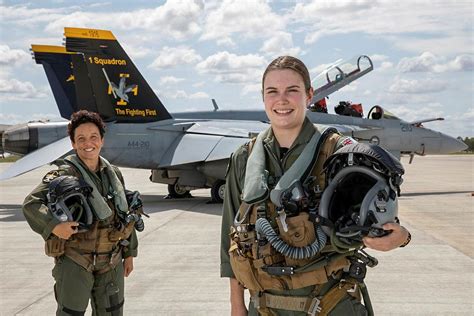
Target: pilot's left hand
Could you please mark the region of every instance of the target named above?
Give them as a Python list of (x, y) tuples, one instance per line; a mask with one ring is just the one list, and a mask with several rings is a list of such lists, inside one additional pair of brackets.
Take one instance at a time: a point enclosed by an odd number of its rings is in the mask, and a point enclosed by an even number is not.
[(123, 260), (124, 274), (125, 277), (128, 277), (131, 273), (132, 272), (134, 267), (133, 266), (133, 258), (131, 255)]
[(380, 251), (389, 251), (399, 247), (407, 241), (409, 233), (407, 229), (397, 223), (387, 223), (383, 225), (383, 229), (386, 230), (391, 231), (391, 233), (385, 236), (381, 237), (364, 237), (363, 240), (364, 245), (369, 248)]

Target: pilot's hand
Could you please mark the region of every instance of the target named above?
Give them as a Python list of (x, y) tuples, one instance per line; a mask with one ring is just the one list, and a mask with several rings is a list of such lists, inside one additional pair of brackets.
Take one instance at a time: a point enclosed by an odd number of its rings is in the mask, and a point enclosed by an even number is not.
[(392, 232), (382, 237), (364, 237), (363, 240), (364, 245), (369, 248), (380, 251), (389, 251), (399, 247), (408, 239), (408, 230), (402, 226), (397, 223), (387, 223), (383, 225), (383, 229)]
[(133, 265), (133, 258), (131, 255), (123, 260), (124, 272), (124, 277), (128, 277), (130, 275), (134, 268)]
[(63, 222), (58, 224), (53, 228), (52, 233), (58, 237), (66, 240), (70, 238), (71, 236), (72, 235), (78, 232), (78, 227), (79, 223), (77, 222)]
[(248, 311), (245, 305), (244, 294), (244, 287), (241, 285), (239, 283), (235, 278), (230, 278), (230, 290), (231, 312), (231, 316), (246, 316), (248, 315)]

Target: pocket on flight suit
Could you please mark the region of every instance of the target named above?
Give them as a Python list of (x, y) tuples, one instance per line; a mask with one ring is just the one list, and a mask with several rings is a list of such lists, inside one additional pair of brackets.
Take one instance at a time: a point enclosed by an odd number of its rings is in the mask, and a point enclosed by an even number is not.
[(123, 264), (119, 263), (116, 267), (105, 273), (101, 274), (95, 276), (94, 285), (92, 290), (91, 303), (94, 315), (123, 315), (124, 291), (124, 273)]
[(257, 280), (255, 273), (250, 261), (251, 259), (244, 257), (239, 254), (238, 245), (232, 241), (231, 246), (229, 250), (230, 262), (235, 277), (242, 285), (251, 290), (262, 291), (263, 289)]
[[(303, 212), (298, 215), (286, 218), (288, 229), (287, 233), (283, 230), (281, 222), (277, 221), (279, 228), (281, 238), (288, 244), (294, 247), (303, 247), (308, 246), (316, 240), (316, 234), (314, 224), (309, 219), (309, 213)], [(301, 288), (317, 284), (323, 284), (328, 281), (326, 271), (323, 266), (321, 268), (314, 270), (291, 275), (291, 280), (292, 288), (295, 289)], [(301, 259), (293, 259), (286, 257), (285, 259), (287, 266), (303, 266), (315, 260), (315, 258)]]

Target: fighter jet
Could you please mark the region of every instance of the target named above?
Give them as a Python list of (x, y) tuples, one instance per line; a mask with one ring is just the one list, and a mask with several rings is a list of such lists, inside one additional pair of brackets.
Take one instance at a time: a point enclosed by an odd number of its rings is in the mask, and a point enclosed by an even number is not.
[[(110, 31), (72, 28), (65, 28), (66, 47), (61, 49), (51, 49), (45, 46), (32, 46), (36, 62), (43, 65), (62, 116), (68, 118), (67, 114), (80, 109), (85, 109), (97, 112), (108, 122), (105, 145), (102, 154), (114, 164), (120, 166), (151, 169), (151, 181), (168, 184), (169, 195), (176, 197), (184, 196), (192, 189), (210, 187), (213, 200), (220, 201), (223, 195), (225, 172), (229, 156), (240, 145), (248, 141), (251, 137), (269, 126), (264, 111), (225, 111), (219, 110), (170, 114), (159, 100)], [(370, 113), (368, 119), (313, 112), (308, 111), (308, 117), (315, 123), (333, 125), (342, 132), (364, 141), (378, 142), (394, 153), (429, 154), (460, 150), (464, 148), (457, 140), (446, 135), (436, 132), (402, 121), (380, 108), (376, 113), (381, 113), (378, 118)], [(18, 175), (55, 160), (70, 151), (71, 147), (66, 134), (66, 122), (51, 123), (32, 123), (15, 127), (6, 131), (2, 140), (5, 150), (14, 153), (28, 154), (1, 175), (0, 180)], [(352, 61), (340, 63), (328, 69), (313, 81), (316, 102), (372, 70), (373, 66), (368, 56), (361, 56)], [(126, 79), (132, 83), (127, 90), (124, 80), (121, 88), (114, 89), (112, 81)], [(64, 82), (72, 77), (75, 93), (67, 93)], [(392, 135), (398, 135), (399, 139), (408, 139), (406, 143), (392, 141)], [(436, 140), (440, 145), (432, 149), (430, 139)], [(121, 89), (121, 95), (113, 94)]]

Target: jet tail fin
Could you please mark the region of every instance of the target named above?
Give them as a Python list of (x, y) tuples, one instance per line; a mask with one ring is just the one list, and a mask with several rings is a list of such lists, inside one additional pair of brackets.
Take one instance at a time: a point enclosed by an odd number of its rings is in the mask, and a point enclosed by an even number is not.
[(121, 122), (146, 122), (163, 120), (172, 118), (169, 113), (128, 56), (111, 31), (76, 28), (65, 28), (66, 48), (67, 52), (78, 52), (83, 54), (97, 108), (97, 112), (106, 120)]
[(75, 87), (74, 82), (75, 78), (73, 74), (72, 63), (72, 53), (67, 52), (65, 47), (61, 46), (39, 45), (32, 45), (31, 48), (32, 54), (37, 64), (42, 64), (59, 110), (61, 117), (69, 120), (72, 113), (78, 110)]

